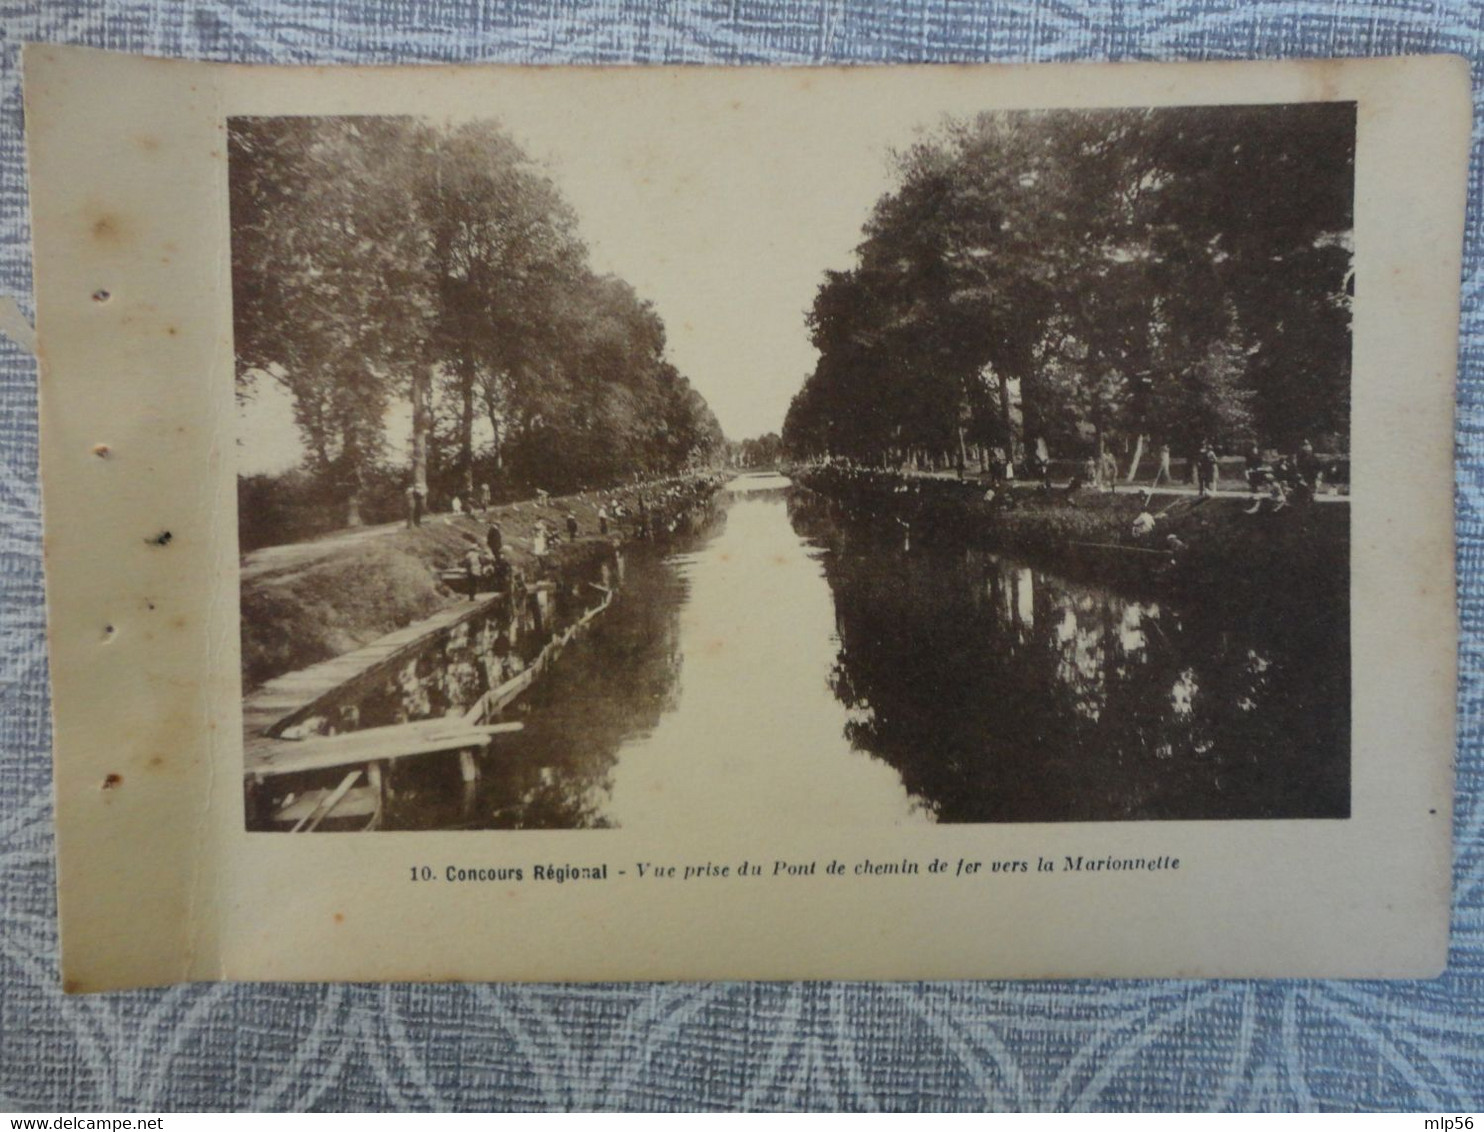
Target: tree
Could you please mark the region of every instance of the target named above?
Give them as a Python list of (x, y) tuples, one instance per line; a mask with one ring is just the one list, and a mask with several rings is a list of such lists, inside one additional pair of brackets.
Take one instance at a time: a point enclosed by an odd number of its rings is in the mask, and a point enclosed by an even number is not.
[(1014, 448), (1034, 435), (1062, 448), (1101, 447), (1109, 436), (1132, 437), (1140, 450), (1148, 434), (1191, 448), (1203, 437), (1230, 444), (1252, 431), (1285, 445), (1316, 432), (1343, 446), (1348, 432), (1350, 246), (1355, 111), (1348, 103), (1295, 106), (994, 113), (948, 124), (897, 157), (898, 182), (867, 218), (855, 268), (825, 274), (809, 321), (820, 360), (791, 407), (783, 435), (787, 448), (897, 460), (969, 440)]
[(390, 398), (424, 361), (430, 298), (422, 270), (419, 232), (405, 223), (411, 204), (411, 168), (417, 125), (401, 118), (236, 118), (231, 125), (229, 179), (233, 235), (234, 324), (239, 395), (250, 396), (255, 383), (266, 376), (282, 384), (292, 396), (295, 416), (315, 473), (336, 485), (346, 504), (345, 522), (356, 525), (365, 473), (383, 449), (383, 421)]
[(585, 270), (585, 251), (577, 237), (575, 217), (550, 181), (498, 125), (485, 120), (435, 133), (419, 186), (418, 203), (422, 221), (430, 235), (428, 268), (435, 282), (437, 309), (433, 331), (445, 375), (459, 406), (458, 479), (467, 498), (474, 492), (474, 429), (478, 396), (483, 392), (487, 411), (499, 418), (499, 407), (513, 374), (528, 370), (552, 344), (542, 330), (551, 325), (548, 315), (562, 287)]
[(572, 211), (548, 176), (493, 122), (436, 125), (407, 118), (238, 118), (231, 125), (229, 166), (238, 392), (249, 398), (262, 380), (278, 382), (289, 392), (314, 482), (329, 486), (343, 503), (345, 521), (356, 524), (367, 484), (385, 481), (386, 426), (392, 404), (411, 401), (411, 482), (472, 498), (478, 466), (513, 487), (569, 487), (619, 480), (636, 471), (671, 471), (717, 455), (723, 440), (706, 403), (666, 358), (665, 328), (657, 312), (622, 280), (592, 272)]

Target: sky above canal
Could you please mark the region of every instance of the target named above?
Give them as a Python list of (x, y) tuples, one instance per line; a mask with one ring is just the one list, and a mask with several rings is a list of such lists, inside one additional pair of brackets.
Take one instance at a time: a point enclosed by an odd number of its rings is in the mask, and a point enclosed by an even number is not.
[(805, 320), (825, 271), (850, 266), (871, 206), (892, 183), (890, 150), (910, 143), (921, 128), (939, 123), (942, 109), (909, 99), (873, 99), (868, 111), (836, 86), (815, 87), (811, 77), (769, 84), (694, 86), (694, 95), (642, 106), (619, 96), (585, 103), (579, 116), (557, 117), (541, 104), (508, 105), (498, 118), (551, 175), (576, 212), (595, 270), (619, 274), (655, 305), (666, 325), (671, 359), (705, 397), (731, 439), (780, 430), (789, 402), (817, 361)]
[[(880, 84), (855, 72), (775, 76), (758, 69), (731, 70), (722, 81), (688, 82), (693, 72), (651, 72), (632, 86), (592, 86), (593, 98), (576, 97), (565, 87), (556, 99), (537, 82), (505, 89), (488, 111), (459, 117), (494, 117), (545, 168), (574, 209), (595, 270), (620, 275), (655, 306), (666, 324), (670, 358), (709, 402), (729, 437), (736, 440), (780, 429), (788, 405), (817, 361), (805, 320), (825, 271), (852, 266), (864, 223), (877, 199), (894, 184), (891, 152), (941, 124), (945, 115), (966, 116), (985, 108), (987, 90), (952, 80), (952, 67), (917, 71), (910, 82)], [(244, 414), (241, 471), (279, 471), (297, 462), (300, 452), (287, 399), (268, 390)], [(387, 420), (393, 452), (405, 447), (406, 421)]]
[[(912, 123), (895, 123), (867, 138), (808, 128), (810, 123), (751, 119), (701, 101), (676, 107), (667, 123), (635, 122), (621, 105), (603, 108), (608, 127), (587, 138), (528, 138), (528, 149), (546, 160), (555, 179), (576, 210), (596, 270), (619, 274), (655, 305), (666, 325), (671, 359), (706, 398), (730, 439), (741, 439), (780, 429), (790, 400), (814, 366), (817, 355), (809, 340), (806, 316), (825, 271), (851, 265), (863, 222), (891, 179), (888, 145), (911, 141)], [(779, 146), (779, 127), (813, 139), (811, 144)], [(691, 143), (696, 137), (708, 139), (705, 148)]]

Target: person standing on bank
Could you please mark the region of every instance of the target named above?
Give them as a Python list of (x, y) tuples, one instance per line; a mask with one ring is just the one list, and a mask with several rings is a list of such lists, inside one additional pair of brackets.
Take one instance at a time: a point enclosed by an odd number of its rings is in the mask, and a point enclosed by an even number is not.
[(609, 515), (605, 504), (599, 508), (597, 515), (599, 526), (600, 535), (604, 536), (608, 535)]
[(501, 558), (503, 546), (503, 532), (498, 523), (493, 522), (488, 526), (486, 541), (491, 557), (497, 561)]
[(1251, 493), (1257, 495), (1268, 474), (1259, 445), (1255, 442), (1249, 447), (1245, 458), (1247, 479)]
[(1043, 489), (1049, 491), (1051, 486), (1051, 459), (1048, 446), (1044, 437), (1038, 437), (1035, 445), (1034, 470), (1042, 485)]
[(1293, 460), (1301, 493), (1300, 497), (1304, 502), (1313, 499), (1318, 493), (1323, 477), (1323, 466), (1310, 440), (1304, 438)]
[(579, 527), (578, 522), (573, 512), (567, 511), (565, 518), (565, 522), (569, 541), (574, 541), (578, 538)]
[(549, 550), (549, 540), (545, 520), (538, 520), (534, 531), (532, 552), (537, 562), (538, 574), (544, 577)]
[(1197, 455), (1198, 494), (1202, 499), (1214, 490), (1218, 466), (1218, 456), (1209, 441), (1203, 440)]

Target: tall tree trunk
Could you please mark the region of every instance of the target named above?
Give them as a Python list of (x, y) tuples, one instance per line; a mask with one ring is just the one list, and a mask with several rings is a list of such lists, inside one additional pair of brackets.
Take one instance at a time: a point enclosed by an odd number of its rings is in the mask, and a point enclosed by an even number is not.
[(347, 433), (341, 457), (345, 473), (344, 481), (346, 493), (346, 527), (359, 527), (363, 522), (360, 509), (363, 486), (362, 459), (360, 438), (353, 430)]
[(471, 352), (466, 344), (465, 349), (461, 352), (459, 380), (461, 399), (460, 434), (460, 483), (466, 504), (472, 501), (474, 494), (473, 443), (473, 426), (475, 411), (475, 367)]
[(1146, 438), (1144, 434), (1140, 432), (1137, 436), (1134, 452), (1131, 458), (1126, 478), (1127, 482), (1135, 482), (1137, 475), (1138, 469), (1141, 462)]
[(414, 371), (411, 398), (412, 404), (411, 471), (412, 487), (421, 489), (425, 496), (428, 480), (428, 454), (431, 411), (430, 403), (432, 376), (430, 371), (419, 368)]
[(999, 384), (1001, 419), (1007, 455), (1013, 460), (1015, 446), (1015, 436), (1012, 413), (1009, 380), (1008, 374), (1001, 372), (997, 372)]
[(491, 428), (493, 453), (492, 458), (494, 470), (498, 474), (503, 467), (503, 448), (500, 415), (496, 407), (492, 393), (486, 390), (486, 417)]

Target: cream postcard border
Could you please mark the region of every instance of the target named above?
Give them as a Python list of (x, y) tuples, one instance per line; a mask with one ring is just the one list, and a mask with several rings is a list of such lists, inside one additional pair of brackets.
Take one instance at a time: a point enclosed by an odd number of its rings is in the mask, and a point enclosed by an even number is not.
[[(156, 60), (35, 45), (24, 56), (39, 339), (46, 567), (53, 691), (63, 979), (75, 992), (203, 979), (392, 980), (1134, 976), (1429, 976), (1444, 967), (1447, 949), (1456, 660), (1453, 572), (1453, 401), (1470, 101), (1466, 63), (1451, 57), (1328, 62), (839, 68), (255, 68)], [(672, 144), (703, 107), (713, 128), (679, 136), (686, 145), (767, 144), (759, 168), (778, 169), (819, 130), (869, 131), (873, 115), (920, 107), (922, 120), (994, 108), (1355, 101), (1357, 105), (1352, 503), (1352, 818), (1342, 821), (1160, 822), (769, 831), (728, 839), (685, 831), (472, 832), (291, 837), (243, 832), (233, 402), (225, 126), (230, 115), (389, 113), (466, 117), (518, 103), (559, 129), (579, 129), (585, 103), (616, 100)], [(972, 882), (925, 876), (664, 882), (634, 878), (589, 885), (409, 885), (409, 866), (838, 859), (1060, 857), (1066, 854), (1179, 856), (1178, 872), (993, 876)]]

